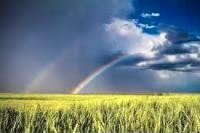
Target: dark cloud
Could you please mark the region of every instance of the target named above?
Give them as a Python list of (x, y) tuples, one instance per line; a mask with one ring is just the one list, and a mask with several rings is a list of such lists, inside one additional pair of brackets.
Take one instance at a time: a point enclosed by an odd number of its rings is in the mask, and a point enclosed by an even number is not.
[(171, 42), (172, 43), (174, 43), (182, 41), (192, 40), (196, 38), (196, 36), (191, 33), (189, 33), (175, 26), (171, 25), (162, 24), (158, 24), (158, 26), (157, 26), (160, 31), (161, 32), (165, 32), (167, 33), (167, 37), (166, 35), (167, 40)]
[(200, 39), (197, 37), (191, 34), (184, 32), (177, 28), (173, 27), (167, 27), (169, 28), (164, 27), (166, 28), (161, 28), (161, 32), (166, 32), (167, 34), (166, 35), (167, 41), (163, 44), (153, 47), (151, 52), (155, 54), (154, 57), (148, 57), (141, 54), (142, 55), (129, 55), (129, 57), (120, 63), (120, 65), (125, 66), (129, 66), (134, 68), (136, 67), (139, 69), (147, 69), (160, 71), (163, 70), (172, 71), (191, 72), (195, 72), (200, 71), (200, 54), (199, 56), (200, 50)]
[(0, 89), (18, 91), (23, 91), (29, 87), (32, 82), (38, 81), (31, 91), (58, 92), (62, 91), (66, 92), (70, 88), (74, 87), (79, 81), (84, 79), (88, 75), (97, 67), (102, 57), (112, 48), (108, 48), (106, 44), (106, 36), (104, 32), (104, 24), (109, 22), (114, 17), (126, 17), (128, 13), (132, 10), (132, 4), (127, 0), (100, 0), (102, 1), (94, 0), (68, 0), (70, 1), (62, 0), (47, 0), (49, 1), (33, 0), (28, 1), (24, 0), (13, 1), (15, 0), (0, 0), (0, 60), (1, 64), (0, 69)]
[(177, 59), (176, 61), (172, 62), (163, 60), (163, 61), (161, 60), (160, 62), (156, 62), (156, 60), (152, 60), (151, 63), (148, 64), (148, 61), (147, 64), (147, 65), (143, 67), (146, 67), (147, 69), (160, 70), (178, 71), (188, 72), (195, 71), (199, 71), (200, 69), (200, 61), (195, 59), (186, 58), (185, 60), (181, 60)]
[(198, 53), (199, 51), (199, 47), (200, 39), (194, 38), (196, 39), (191, 40), (193, 39), (189, 40), (176, 42), (174, 43), (170, 42), (164, 45), (162, 45), (158, 47), (153, 49), (153, 50), (157, 50), (158, 51), (160, 55), (172, 55), (183, 54)]

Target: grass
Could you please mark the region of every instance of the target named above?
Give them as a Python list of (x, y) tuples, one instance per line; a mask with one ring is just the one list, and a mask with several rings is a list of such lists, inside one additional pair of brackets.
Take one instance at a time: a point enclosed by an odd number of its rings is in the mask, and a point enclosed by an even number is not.
[(196, 94), (174, 94), (158, 96), (158, 95), (106, 95), (72, 95), (50, 94), (22, 94), (0, 93), (0, 133), (9, 132), (38, 132), (52, 133), (56, 132), (60, 133), (77, 132), (116, 132), (125, 133), (130, 132), (139, 133), (169, 133), (176, 132), (183, 133), (189, 132), (200, 133), (200, 96)]

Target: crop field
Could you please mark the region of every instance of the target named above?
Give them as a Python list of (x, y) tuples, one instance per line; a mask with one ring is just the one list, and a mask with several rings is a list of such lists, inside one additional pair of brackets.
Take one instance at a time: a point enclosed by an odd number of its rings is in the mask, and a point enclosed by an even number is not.
[(174, 132), (185, 133), (200, 133), (200, 95), (196, 94), (175, 94), (153, 95), (142, 95), (102, 94), (95, 95), (95, 94), (70, 95), (54, 94), (28, 94), (0, 93), (0, 133), (18, 132), (47, 133), (65, 133), (72, 132), (76, 133), (85, 132), (116, 132), (125, 133), (129, 132), (138, 133), (170, 133)]

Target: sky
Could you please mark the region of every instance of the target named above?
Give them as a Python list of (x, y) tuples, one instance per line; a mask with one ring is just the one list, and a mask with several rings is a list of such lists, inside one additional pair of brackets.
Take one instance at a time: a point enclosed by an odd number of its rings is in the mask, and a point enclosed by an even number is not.
[(200, 92), (200, 50), (199, 46), (200, 42), (200, 25), (199, 0), (108, 0), (67, 0), (57, 0), (32, 0), (28, 1), (22, 0), (0, 0), (0, 6), (0, 92), (34, 92), (57, 93), (70, 93), (78, 86), (78, 93), (108, 93), (167, 92)]

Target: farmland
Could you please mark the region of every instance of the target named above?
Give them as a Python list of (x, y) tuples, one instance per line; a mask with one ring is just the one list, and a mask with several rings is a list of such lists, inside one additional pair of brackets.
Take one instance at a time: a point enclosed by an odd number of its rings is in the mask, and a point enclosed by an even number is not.
[(21, 93), (17, 94), (11, 93), (0, 93), (0, 133), (9, 132), (51, 132), (49, 133), (74, 132), (139, 132), (158, 133), (161, 132), (178, 132), (182, 133), (187, 132), (200, 132), (200, 96), (197, 94), (178, 94), (156, 95), (136, 95), (132, 94), (128, 95), (118, 94), (89, 94), (75, 95), (53, 94), (25, 94)]

